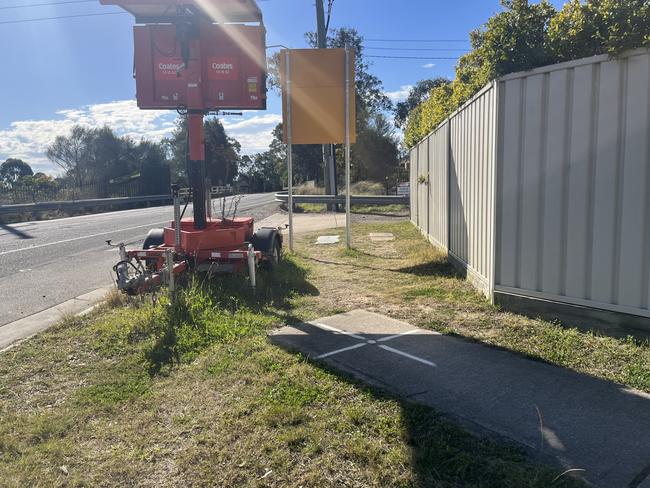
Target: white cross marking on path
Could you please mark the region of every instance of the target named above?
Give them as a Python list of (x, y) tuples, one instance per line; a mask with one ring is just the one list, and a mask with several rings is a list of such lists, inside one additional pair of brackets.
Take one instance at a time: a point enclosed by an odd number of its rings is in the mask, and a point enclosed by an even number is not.
[[(373, 345), (379, 342), (386, 342), (400, 337), (418, 332), (419, 328), (393, 335), (380, 338), (376, 340), (367, 339), (360, 335), (351, 333), (325, 324), (314, 322), (309, 322), (309, 324), (328, 331), (349, 336), (365, 342), (328, 352), (315, 357), (315, 359), (323, 359), (344, 352), (360, 348), (369, 345)], [(398, 349), (383, 345), (377, 346), (384, 350), (403, 356), (431, 367), (438, 367), (435, 363), (405, 352)], [(441, 334), (433, 332), (437, 335)]]

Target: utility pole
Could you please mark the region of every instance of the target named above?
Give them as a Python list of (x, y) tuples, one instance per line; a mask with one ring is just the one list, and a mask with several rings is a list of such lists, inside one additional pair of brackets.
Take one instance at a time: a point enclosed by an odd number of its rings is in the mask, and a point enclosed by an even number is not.
[[(336, 166), (334, 156), (334, 145), (322, 145), (324, 169), (325, 193), (329, 195), (337, 195), (338, 191), (337, 189)], [(317, 48), (327, 48), (327, 36), (323, 0), (315, 0), (317, 19)], [(328, 204), (328, 210), (333, 211), (338, 211), (338, 205), (334, 204)]]

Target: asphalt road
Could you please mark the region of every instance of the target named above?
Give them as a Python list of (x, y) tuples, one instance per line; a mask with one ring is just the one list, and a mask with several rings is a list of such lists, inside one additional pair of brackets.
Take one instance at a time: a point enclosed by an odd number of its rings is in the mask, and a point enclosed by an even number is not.
[[(98, 214), (44, 221), (9, 224), (0, 224), (0, 326), (20, 319), (111, 283), (113, 279), (112, 267), (118, 260), (117, 249), (108, 247), (106, 241), (110, 239), (115, 243), (123, 242), (131, 246), (139, 246), (150, 228), (168, 224), (173, 218), (172, 206), (164, 206)], [(275, 212), (278, 207), (272, 194), (256, 194), (243, 196), (236, 215), (251, 215), (259, 220)], [(186, 213), (191, 216), (191, 206)], [(219, 207), (215, 199), (214, 207)]]

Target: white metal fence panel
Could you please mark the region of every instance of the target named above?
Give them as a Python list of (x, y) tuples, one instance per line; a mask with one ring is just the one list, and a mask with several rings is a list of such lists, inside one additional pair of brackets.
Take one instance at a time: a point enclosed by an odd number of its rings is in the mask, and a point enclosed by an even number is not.
[(449, 203), (449, 252), (458, 260), (467, 265), (469, 277), (473, 283), (487, 295), (491, 295), (493, 278), (494, 232), (494, 202), (495, 144), (497, 117), (496, 97), (497, 93), (495, 85), (488, 85), (450, 119)]
[(428, 233), (428, 216), (429, 212), (428, 197), (428, 190), (426, 182), (428, 181), (428, 162), (427, 141), (425, 138), (417, 147), (418, 173), (417, 171), (418, 203), (418, 226), (426, 236)]
[(415, 148), (410, 151), (409, 156), (410, 194), (410, 219), (413, 224), (418, 225), (418, 210), (417, 206), (418, 198), (417, 169), (417, 151)]
[(440, 247), (446, 249), (448, 248), (448, 186), (449, 144), (450, 124), (446, 122), (440, 126), (428, 138), (429, 186), (428, 184), (430, 209), (428, 232), (430, 240)]
[(585, 59), (505, 77), (499, 83), (499, 169), (496, 289), (571, 303), (649, 316), (650, 268), (650, 53), (638, 50), (616, 61), (603, 56)]

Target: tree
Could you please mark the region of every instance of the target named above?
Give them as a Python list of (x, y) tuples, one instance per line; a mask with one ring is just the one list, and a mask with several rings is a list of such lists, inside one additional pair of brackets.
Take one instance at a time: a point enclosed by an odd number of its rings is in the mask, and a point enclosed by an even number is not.
[[(318, 145), (293, 145), (293, 175), (294, 183), (302, 183), (308, 181), (322, 182), (323, 167), (322, 166), (322, 146)], [(273, 129), (273, 138), (269, 147), (268, 156), (274, 163), (277, 173), (280, 177), (283, 183), (288, 181), (288, 173), (286, 163), (286, 145), (283, 141), (283, 127), (281, 123)]]
[(141, 141), (134, 149), (135, 153), (135, 157), (140, 163), (139, 194), (146, 195), (169, 194), (171, 183), (171, 177), (170, 166), (167, 160), (165, 147), (161, 144), (154, 143), (149, 141)]
[(88, 175), (89, 141), (92, 134), (91, 130), (81, 126), (77, 125), (73, 127), (69, 136), (57, 136), (53, 144), (48, 147), (46, 153), (47, 157), (58, 166), (65, 171), (68, 176), (72, 177), (76, 187), (82, 188), (85, 182), (89, 181)]
[(0, 165), (0, 179), (6, 186), (13, 187), (23, 178), (28, 177), (33, 175), (33, 171), (30, 165), (19, 159), (9, 158)]
[(54, 197), (59, 187), (58, 182), (51, 177), (41, 172), (39, 172), (31, 176), (26, 176), (21, 179), (21, 186), (31, 194), (31, 199), (35, 202), (39, 200), (48, 200)]
[(147, 193), (147, 188), (156, 189), (163, 193), (167, 192), (169, 186), (167, 152), (166, 148), (160, 144), (144, 140), (137, 143), (128, 137), (118, 137), (110, 127), (94, 128), (74, 126), (69, 136), (59, 136), (47, 150), (47, 156), (66, 172), (66, 176), (73, 180), (75, 188), (80, 189), (90, 184), (95, 185), (95, 194), (99, 197), (107, 197), (115, 191), (115, 184), (139, 178), (140, 182), (140, 192)]
[(277, 162), (269, 151), (251, 156), (243, 156), (241, 162), (239, 174), (239, 182), (246, 184), (251, 192), (266, 192), (281, 189), (283, 185), (278, 170)]
[[(205, 118), (204, 127), (204, 134), (206, 161), (206, 175), (214, 185), (223, 185), (232, 184), (237, 176), (241, 149), (239, 142), (232, 138), (228, 137), (220, 120), (215, 117)], [(172, 176), (174, 180), (187, 182), (186, 162), (187, 158), (187, 121), (182, 117), (177, 120), (176, 127), (171, 136), (165, 143), (171, 154)]]
[(357, 181), (368, 180), (383, 182), (394, 175), (398, 166), (398, 150), (394, 135), (394, 130), (387, 118), (381, 113), (376, 113), (368, 125), (358, 134), (357, 141), (352, 150), (352, 179)]
[(74, 125), (69, 136), (57, 136), (52, 144), (47, 148), (46, 153), (48, 159), (61, 168), (66, 176), (71, 179), (75, 187), (82, 188), (84, 181), (84, 166), (87, 161), (87, 151), (89, 132), (87, 128), (78, 125)]
[(442, 85), (448, 85), (451, 81), (443, 77), (439, 77), (432, 79), (427, 79), (419, 81), (410, 89), (406, 100), (402, 102), (397, 103), (394, 110), (394, 123), (397, 128), (401, 128), (405, 126), (410, 112), (420, 104), (428, 99), (432, 90)]
[(439, 86), (433, 89), (429, 98), (412, 110), (409, 116), (405, 132), (405, 144), (411, 147), (489, 82), (509, 73), (528, 70), (544, 65), (606, 53), (616, 55), (626, 50), (650, 45), (650, 3), (646, 0), (570, 0), (559, 13), (545, 0), (535, 4), (524, 0), (501, 0), (504, 11), (492, 16), (485, 25), (469, 34), (473, 51), (461, 57), (456, 69), (456, 76), (450, 87)]
[(592, 0), (584, 3), (579, 0), (571, 0), (563, 6), (562, 10), (550, 21), (545, 47), (550, 56), (558, 62), (606, 53), (616, 55), (628, 49), (650, 45), (650, 3), (646, 0)]

